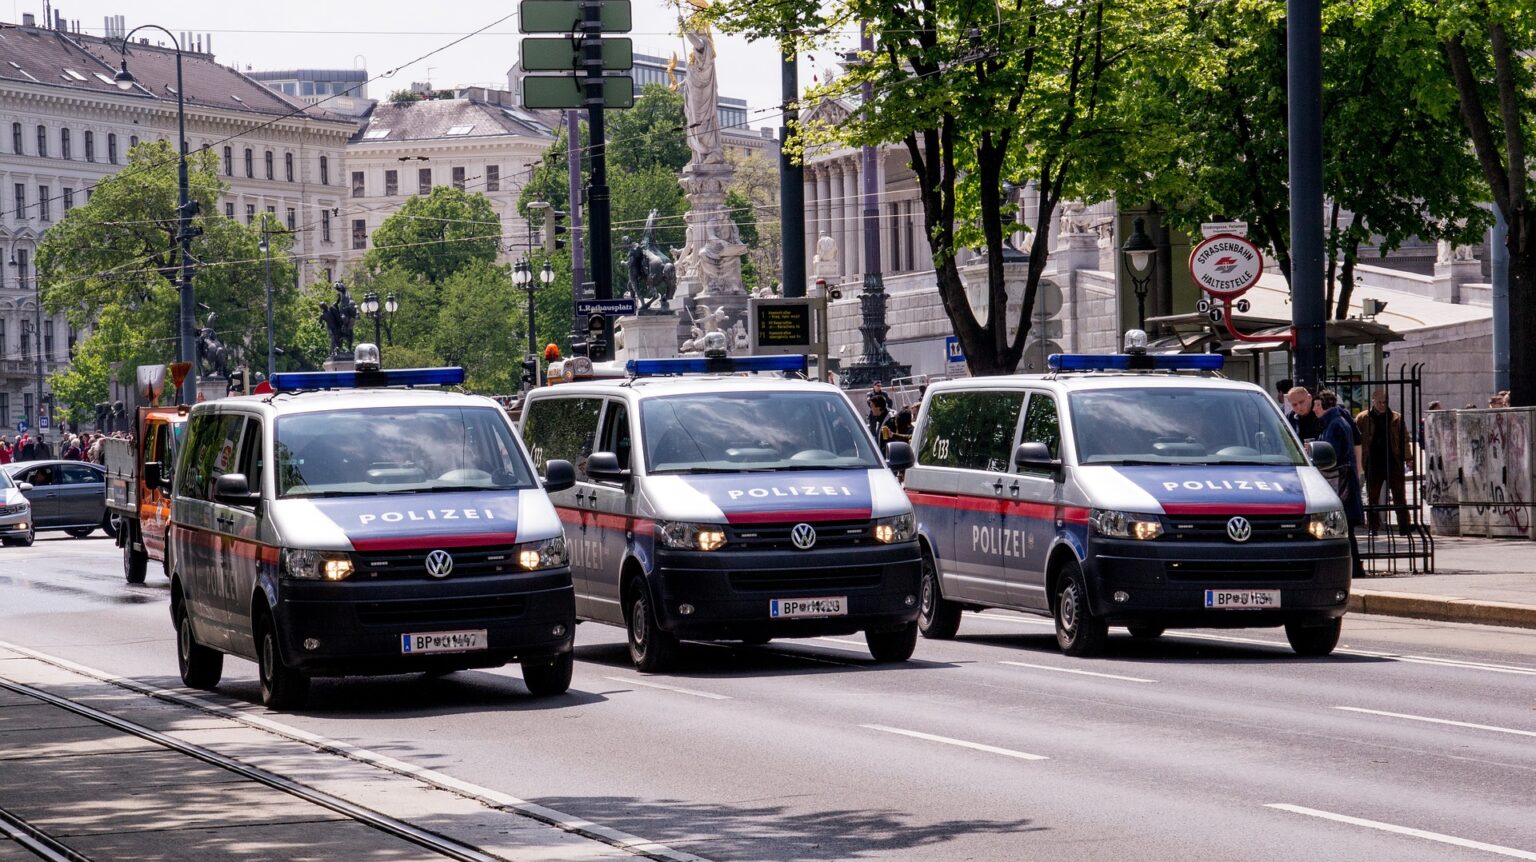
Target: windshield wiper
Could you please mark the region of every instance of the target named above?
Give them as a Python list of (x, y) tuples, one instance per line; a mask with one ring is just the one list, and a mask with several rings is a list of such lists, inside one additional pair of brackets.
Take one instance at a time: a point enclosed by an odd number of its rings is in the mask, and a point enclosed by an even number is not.
[(405, 494), (423, 494), (480, 491), (514, 490), (516, 486), (456, 485), (444, 485), (419, 488), (407, 488), (393, 490), (381, 493), (388, 495)]
[(876, 465), (848, 465), (844, 464), (834, 465), (803, 465), (798, 464), (794, 465), (770, 469), (776, 472), (811, 471), (844, 470), (861, 470), (874, 469)]
[(669, 468), (652, 471), (656, 474), (717, 474), (762, 471), (761, 468), (756, 469), (750, 468), (723, 468), (697, 466), (693, 467)]
[(323, 491), (291, 493), (282, 496), (286, 498), (328, 498), (337, 497), (370, 496), (376, 495), (379, 492), (365, 491), (353, 491), (332, 490), (328, 491)]

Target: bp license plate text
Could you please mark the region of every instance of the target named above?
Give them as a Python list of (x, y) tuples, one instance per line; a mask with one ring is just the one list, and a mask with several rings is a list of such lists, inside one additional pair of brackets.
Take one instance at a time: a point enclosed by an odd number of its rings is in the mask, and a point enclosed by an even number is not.
[(839, 616), (847, 615), (847, 597), (826, 597), (824, 598), (810, 598), (776, 599), (770, 600), (770, 617), (775, 619), (786, 618), (805, 618)]
[(488, 649), (487, 630), (422, 633), (408, 633), (401, 636), (402, 653), (407, 655), (474, 651)]
[(1281, 606), (1281, 590), (1205, 590), (1205, 607), (1212, 609), (1254, 609), (1277, 608)]

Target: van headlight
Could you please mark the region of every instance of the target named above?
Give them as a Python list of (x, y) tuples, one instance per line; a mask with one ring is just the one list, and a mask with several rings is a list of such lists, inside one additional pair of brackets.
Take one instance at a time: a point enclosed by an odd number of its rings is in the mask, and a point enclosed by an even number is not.
[(522, 543), (515, 546), (516, 556), (519, 567), (525, 571), (531, 571), (564, 567), (569, 564), (567, 545), (563, 536), (558, 536), (553, 538), (534, 542)]
[(907, 513), (897, 516), (878, 519), (874, 522), (872, 534), (874, 539), (878, 542), (887, 544), (905, 542), (911, 540), (915, 534), (915, 517), (913, 513)]
[(304, 549), (285, 549), (283, 553), (283, 575), (290, 578), (308, 580), (340, 581), (349, 577), (354, 571), (354, 565), (349, 555), (338, 552), (327, 552)]
[(664, 546), (671, 549), (713, 551), (723, 548), (726, 543), (726, 536), (723, 525), (716, 524), (673, 521), (656, 521), (656, 535)]
[(1111, 538), (1145, 540), (1154, 540), (1163, 534), (1162, 522), (1157, 516), (1113, 510), (1092, 509), (1090, 517), (1090, 523), (1098, 534)]
[(1312, 514), (1308, 524), (1308, 532), (1315, 538), (1320, 540), (1335, 538), (1342, 538), (1348, 536), (1348, 527), (1347, 520), (1342, 510), (1332, 510), (1327, 512)]

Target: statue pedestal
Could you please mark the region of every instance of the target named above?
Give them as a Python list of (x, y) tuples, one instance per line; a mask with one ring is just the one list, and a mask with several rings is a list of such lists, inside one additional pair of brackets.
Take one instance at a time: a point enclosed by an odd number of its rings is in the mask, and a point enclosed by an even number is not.
[(1483, 280), (1480, 261), (1473, 259), (1468, 260), (1454, 260), (1447, 262), (1437, 262), (1434, 268), (1434, 280), (1432, 285), (1431, 298), (1441, 302), (1456, 303), (1461, 302), (1460, 289), (1463, 284), (1479, 282)]
[(614, 323), (622, 344), (616, 351), (616, 358), (621, 362), (636, 359), (669, 358), (676, 355), (678, 347), (678, 315), (673, 313), (621, 317)]
[(718, 322), (718, 329), (726, 333), (731, 353), (746, 353), (750, 350), (738, 351), (735, 345), (735, 337), (731, 330), (738, 320), (745, 329), (748, 324), (746, 316), (751, 297), (744, 293), (739, 294), (729, 293), (699, 296), (689, 301), (688, 307), (692, 312), (692, 317), (686, 310), (679, 313), (677, 319), (675, 344), (680, 345), (691, 337), (691, 327), (695, 326), (707, 333), (710, 328), (703, 323), (705, 315), (718, 309), (724, 309), (724, 318)]
[(197, 401), (210, 401), (227, 397), (229, 381), (223, 378), (214, 378), (200, 377), (197, 382), (197, 390), (196, 397)]
[(690, 163), (683, 168), (681, 180), (690, 208), (684, 219), (686, 232), (685, 249), (678, 261), (678, 296), (686, 301), (697, 294), (701, 296), (745, 295), (741, 272), (741, 258), (748, 249), (740, 242), (735, 225), (725, 207), (726, 192), (735, 170), (728, 162), (707, 164)]
[(355, 371), (355, 362), (351, 357), (341, 358), (332, 356), (324, 361), (323, 365), (323, 369), (328, 372), (347, 371)]

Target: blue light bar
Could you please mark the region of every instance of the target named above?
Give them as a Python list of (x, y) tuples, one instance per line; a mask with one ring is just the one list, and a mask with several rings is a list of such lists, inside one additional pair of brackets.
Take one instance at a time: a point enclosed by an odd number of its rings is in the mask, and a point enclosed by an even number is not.
[(463, 367), (442, 367), (437, 368), (395, 369), (380, 371), (286, 372), (273, 374), (270, 382), (276, 392), (329, 389), (372, 388), (398, 386), (442, 386), (463, 384), (464, 378)]
[(1168, 355), (1124, 354), (1051, 354), (1048, 358), (1049, 367), (1056, 371), (1162, 370), (1167, 371), (1219, 371), (1224, 366), (1224, 357), (1220, 354), (1172, 354)]
[(731, 374), (745, 372), (794, 372), (805, 374), (808, 370), (808, 358), (801, 354), (771, 356), (721, 357), (690, 357), (666, 359), (643, 359), (629, 360), (626, 364), (626, 373), (634, 377), (692, 374)]

